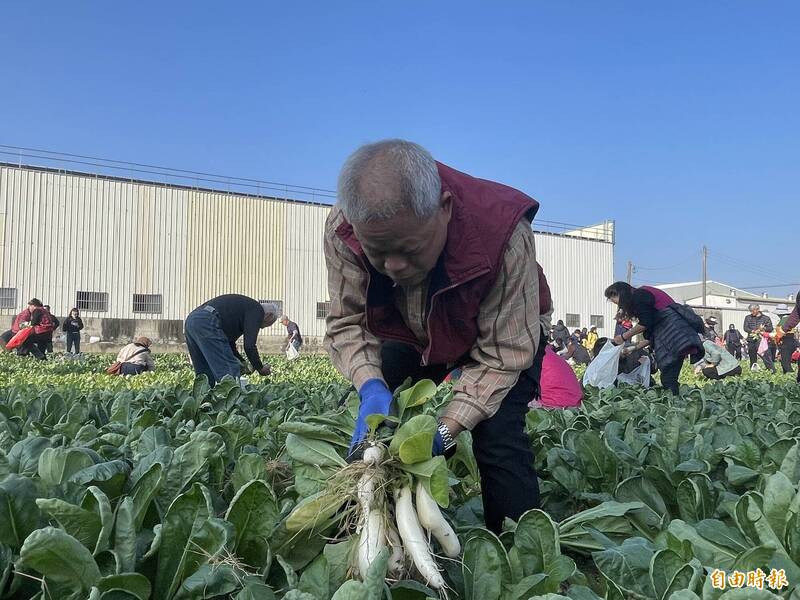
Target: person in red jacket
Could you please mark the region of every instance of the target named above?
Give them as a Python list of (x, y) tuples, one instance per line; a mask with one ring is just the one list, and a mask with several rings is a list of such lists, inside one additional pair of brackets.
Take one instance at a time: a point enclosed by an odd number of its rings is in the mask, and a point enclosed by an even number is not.
[(19, 332), (23, 324), (29, 322), (31, 317), (30, 309), (26, 308), (16, 315), (12, 322), (11, 328), (3, 333), (0, 337), (3, 349), (5, 349), (5, 345), (9, 342), (14, 335)]
[(422, 146), (402, 140), (388, 140), (360, 147), (346, 161), (339, 176), (337, 202), (326, 223), (324, 241), (330, 300), (325, 346), (335, 367), (359, 390), (360, 406), (349, 459), (357, 459), (368, 432), (366, 417), (373, 414), (389, 415), (393, 392), (406, 378), (442, 380), (453, 367), (462, 366), (461, 376), (453, 388), (453, 398), (439, 416), (431, 453), (452, 456), (459, 433), (470, 429), (481, 480), (486, 527), (499, 534), (504, 518), (517, 519), (526, 511), (537, 506), (539, 492), (532, 451), (524, 426), (529, 402), (538, 388), (546, 337), (539, 319), (551, 310), (549, 289), (537, 261), (531, 222), (539, 203), (520, 191), (498, 183), (473, 177), (434, 160)]
[(30, 327), (33, 327), (34, 333), (27, 338), (19, 348), (19, 354), (23, 355), (30, 354), (39, 360), (46, 360), (46, 351), (48, 343), (52, 343), (52, 334), (55, 329), (55, 324), (52, 317), (39, 299), (33, 298), (28, 303), (28, 310), (30, 313)]

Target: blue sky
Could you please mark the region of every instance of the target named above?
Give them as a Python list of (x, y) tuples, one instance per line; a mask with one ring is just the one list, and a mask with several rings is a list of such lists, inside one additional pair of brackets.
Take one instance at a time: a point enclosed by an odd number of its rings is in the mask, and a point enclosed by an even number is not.
[(613, 218), (617, 222), (617, 274), (623, 278), (627, 259), (638, 265), (635, 282), (699, 280), (701, 245), (710, 247), (709, 275), (715, 279), (784, 294), (795, 289), (766, 287), (800, 282), (798, 210), (800, 200), (800, 6), (797, 2), (478, 2), (449, 0), (433, 2), (130, 2), (15, 2), (4, 6), (0, 40), (4, 85), (0, 87), (0, 143), (332, 188), (342, 159), (361, 142), (400, 136), (424, 144), (439, 159), (467, 172), (516, 186), (541, 201), (541, 219), (586, 224)]

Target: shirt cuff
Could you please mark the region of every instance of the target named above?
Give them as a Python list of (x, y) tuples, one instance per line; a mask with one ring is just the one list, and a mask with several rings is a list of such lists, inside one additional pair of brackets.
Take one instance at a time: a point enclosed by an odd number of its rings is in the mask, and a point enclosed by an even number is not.
[(459, 394), (454, 396), (442, 413), (441, 416), (455, 421), (465, 429), (470, 431), (481, 422), (490, 416), (477, 401), (464, 394)]
[(371, 379), (378, 379), (385, 382), (381, 368), (375, 365), (364, 363), (351, 368), (351, 381), (358, 391), (365, 382)]

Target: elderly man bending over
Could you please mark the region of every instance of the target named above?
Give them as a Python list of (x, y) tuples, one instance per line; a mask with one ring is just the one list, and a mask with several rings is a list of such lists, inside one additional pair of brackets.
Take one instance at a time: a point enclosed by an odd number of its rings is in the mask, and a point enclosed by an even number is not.
[(253, 368), (262, 375), (269, 375), (270, 371), (269, 365), (262, 363), (256, 344), (259, 330), (273, 324), (278, 316), (277, 307), (271, 303), (261, 303), (249, 297), (237, 294), (229, 294), (216, 297), (204, 303), (189, 314), (185, 322), (185, 336), (195, 373), (206, 375), (210, 385), (215, 386), (226, 374), (238, 380), (244, 359), (236, 348), (236, 341), (244, 335), (244, 350)]
[(331, 304), (325, 343), (334, 365), (358, 388), (361, 400), (356, 430), (351, 441), (351, 459), (357, 456), (368, 429), (364, 419), (371, 414), (389, 414), (392, 391), (408, 377), (441, 381), (452, 367), (463, 366), (462, 376), (454, 386), (454, 398), (440, 416), (433, 454), (449, 456), (455, 451), (455, 438), (461, 431), (472, 430), (474, 452), (480, 469), (486, 526), (499, 532), (505, 517), (515, 519), (538, 504), (538, 487), (531, 448), (523, 427), (530, 400), (537, 394), (545, 341), (538, 318), (550, 311), (549, 289), (537, 263), (531, 222), (539, 204), (518, 190), (464, 174), (434, 160), (424, 148), (403, 140), (390, 140), (360, 147), (346, 162), (339, 177), (338, 200), (325, 225), (325, 248)]

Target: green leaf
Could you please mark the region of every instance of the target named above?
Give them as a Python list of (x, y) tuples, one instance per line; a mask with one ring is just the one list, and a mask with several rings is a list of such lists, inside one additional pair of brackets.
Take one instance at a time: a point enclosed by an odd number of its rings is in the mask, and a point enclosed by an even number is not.
[(292, 460), (298, 463), (321, 466), (335, 466), (342, 467), (347, 464), (344, 460), (336, 451), (332, 444), (322, 441), (308, 438), (304, 438), (294, 434), (288, 434), (286, 440), (286, 449), (288, 454)]
[(780, 539), (784, 539), (787, 518), (790, 506), (796, 494), (795, 487), (785, 474), (779, 471), (766, 478), (763, 495), (764, 501), (763, 512), (771, 528)]
[(97, 555), (108, 548), (113, 526), (114, 517), (108, 497), (97, 487), (91, 486), (87, 490), (81, 503), (81, 508), (92, 512), (98, 516), (101, 524), (101, 528), (93, 554)]
[(390, 586), (391, 600), (425, 600), (429, 598), (435, 598), (439, 595), (435, 591), (416, 581), (410, 580), (402, 580)]
[(233, 498), (225, 515), (225, 520), (232, 524), (236, 530), (236, 536), (233, 549), (233, 553), (244, 561), (249, 566), (258, 569), (263, 568), (269, 555), (269, 540), (280, 518), (280, 512), (275, 495), (271, 488), (264, 481), (254, 480), (242, 487)]
[(34, 531), (27, 537), (20, 552), (19, 563), (42, 574), (46, 580), (54, 583), (67, 585), (76, 590), (87, 591), (100, 580), (100, 571), (89, 550), (77, 540), (60, 529), (49, 527)]
[(94, 485), (101, 489), (110, 497), (119, 497), (122, 493), (123, 487), (130, 471), (130, 468), (126, 462), (121, 460), (116, 460), (92, 465), (75, 473), (68, 480), (82, 486), (87, 486)]
[(170, 506), (163, 520), (161, 531), (162, 543), (158, 556), (158, 565), (153, 594), (154, 600), (169, 600), (186, 578), (206, 563), (209, 557), (215, 557), (224, 547), (230, 535), (228, 524), (211, 516), (213, 512), (210, 497), (206, 489), (200, 484), (194, 484), (189, 491), (177, 497)]
[(624, 541), (620, 546), (592, 553), (593, 560), (599, 571), (622, 591), (649, 598), (655, 595), (649, 574), (650, 563), (653, 557), (654, 549), (650, 542), (642, 538), (631, 538)]
[(50, 447), (50, 439), (43, 437), (28, 437), (17, 442), (12, 446), (8, 453), (7, 458), (11, 472), (26, 476), (32, 476), (36, 475), (38, 471), (39, 459), (44, 450)]
[(125, 592), (140, 600), (149, 600), (151, 592), (151, 586), (149, 581), (144, 575), (137, 573), (127, 572), (121, 574), (104, 577), (97, 583), (97, 589), (103, 593), (102, 599), (113, 597), (108, 592), (116, 591)]
[(267, 471), (265, 461), (261, 455), (255, 454), (244, 454), (239, 456), (235, 463), (234, 469), (231, 478), (231, 483), (235, 491), (239, 491), (244, 485), (253, 480), (263, 480), (267, 479)]
[(172, 600), (193, 600), (205, 598), (229, 597), (228, 595), (239, 589), (240, 585), (238, 575), (227, 565), (213, 565), (204, 564), (196, 571), (183, 580)]
[(45, 499), (41, 498), (36, 500), (36, 505), (44, 512), (57, 521), (60, 527), (67, 533), (76, 539), (90, 551), (94, 553), (102, 526), (100, 516), (96, 513), (56, 498)]
[(158, 497), (163, 506), (168, 506), (177, 496), (196, 482), (211, 486), (213, 488), (217, 486), (216, 474), (223, 469), (225, 447), (223, 439), (218, 434), (207, 431), (195, 431), (190, 436), (189, 441), (177, 448), (174, 452), (172, 460), (167, 469)]
[(752, 588), (742, 588), (726, 591), (720, 598), (720, 600), (781, 600), (780, 597), (766, 590), (760, 590)]
[(320, 555), (305, 569), (301, 575), (297, 589), (310, 595), (316, 600), (326, 600), (330, 597), (329, 588), (329, 571), (327, 561), (324, 555)]
[[(721, 544), (701, 536), (695, 528), (681, 520), (675, 519), (668, 526), (668, 532), (681, 541), (685, 540), (691, 543), (694, 555), (699, 559), (703, 566), (713, 569), (730, 570), (738, 553)], [(718, 521), (708, 521), (706, 527), (710, 528), (716, 525), (721, 531), (720, 536), (723, 536), (726, 526)]]
[(332, 600), (370, 600), (370, 594), (366, 585), (360, 581), (348, 580), (335, 592), (331, 599)]
[(117, 508), (114, 530), (114, 550), (119, 558), (121, 571), (126, 572), (135, 572), (136, 564), (137, 540), (137, 531), (135, 523), (135, 510), (133, 501), (131, 497), (125, 497), (120, 503)]
[(133, 503), (134, 519), (135, 529), (138, 531), (142, 526), (146, 515), (152, 501), (159, 491), (163, 478), (163, 467), (161, 463), (153, 463), (149, 468), (136, 482), (130, 494)]
[(435, 396), (437, 391), (437, 386), (432, 380), (424, 379), (417, 382), (412, 386), (399, 393), (397, 397), (397, 403), (400, 417), (402, 417), (406, 409), (423, 405)]
[(412, 418), (398, 428), (393, 437), (389, 447), (390, 454), (399, 458), (404, 464), (412, 464), (429, 460), (432, 455), (432, 446), (437, 427), (436, 419), (430, 415), (419, 415)]
[(466, 600), (500, 600), (503, 594), (503, 582), (511, 580), (511, 569), (506, 551), (498, 538), (486, 530), (474, 530), (464, 546), (463, 559), (462, 565)]
[(51, 486), (59, 486), (66, 482), (76, 473), (94, 464), (92, 457), (85, 451), (75, 448), (45, 448), (39, 457), (38, 466), (39, 477), (47, 484)]
[(348, 499), (339, 493), (323, 491), (302, 500), (292, 511), (286, 520), (287, 531), (294, 532), (309, 530), (326, 521), (336, 513)]
[(36, 503), (37, 491), (34, 483), (30, 478), (11, 474), (0, 485), (0, 543), (5, 544), (16, 550), (20, 548), (25, 538), (40, 525), (41, 513)]
[(403, 470), (422, 480), (426, 488), (437, 503), (444, 508), (447, 508), (449, 504), (449, 493), (450, 489), (448, 469), (446, 459), (442, 456), (437, 456), (425, 461), (411, 464), (400, 464), (399, 467)]
[(537, 591), (544, 592), (556, 592), (560, 587), (562, 582), (569, 578), (575, 570), (575, 565), (566, 557), (562, 556), (560, 546), (557, 526), (545, 512), (535, 509), (527, 512), (520, 517), (514, 535), (514, 546), (519, 553), (523, 567), (523, 575), (528, 576), (539, 573), (544, 573), (547, 577), (547, 582)]
[(358, 540), (358, 536), (352, 536), (345, 541), (333, 544), (328, 544), (324, 546), (323, 553), (327, 562), (329, 574), (329, 590), (337, 589), (343, 584), (347, 577), (354, 551)]

